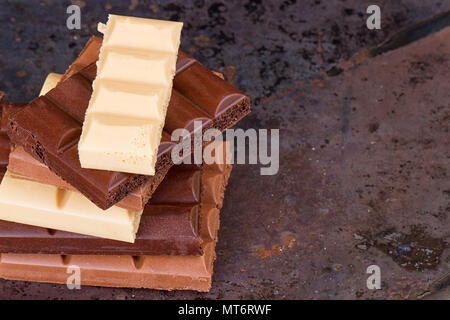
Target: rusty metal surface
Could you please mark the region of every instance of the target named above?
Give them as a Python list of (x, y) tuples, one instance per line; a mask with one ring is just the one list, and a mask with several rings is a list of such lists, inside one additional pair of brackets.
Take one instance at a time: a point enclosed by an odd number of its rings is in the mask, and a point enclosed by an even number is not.
[[(221, 216), (221, 225), (213, 286), (211, 293), (177, 292), (89, 287), (71, 291), (64, 286), (0, 280), (0, 298), (103, 299), (180, 299), (184, 298), (309, 299), (448, 297), (450, 258), (448, 246), (450, 229), (449, 138), (449, 46), (439, 46), (443, 32), (380, 56), (369, 58), (366, 50), (375, 47), (403, 28), (450, 9), (449, 1), (376, 1), (382, 7), (382, 31), (368, 31), (365, 27), (365, 8), (373, 2), (357, 1), (192, 1), (189, 5), (182, 1), (161, 2), (127, 1), (71, 1), (82, 6), (82, 31), (68, 31), (65, 26), (65, 10), (70, 1), (9, 1), (1, 3), (0, 64), (0, 87), (12, 101), (27, 101), (36, 96), (47, 72), (63, 72), (96, 28), (96, 21), (105, 21), (107, 12), (185, 21), (182, 48), (211, 68), (223, 72), (228, 79), (250, 95), (253, 101), (253, 113), (238, 125), (242, 128), (280, 128), (280, 170), (278, 175), (261, 177), (258, 166), (236, 165), (233, 171)], [(378, 264), (382, 272), (382, 289), (374, 291), (366, 289), (366, 266)], [(325, 73), (333, 68), (345, 70), (338, 75), (330, 77)]]

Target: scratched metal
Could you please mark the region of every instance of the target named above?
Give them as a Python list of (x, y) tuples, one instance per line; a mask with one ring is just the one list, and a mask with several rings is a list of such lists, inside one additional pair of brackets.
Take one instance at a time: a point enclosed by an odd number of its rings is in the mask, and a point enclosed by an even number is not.
[[(82, 7), (82, 30), (70, 31), (65, 28), (66, 8), (70, 1), (3, 1), (0, 6), (0, 87), (11, 101), (28, 101), (36, 96), (47, 73), (64, 71), (96, 29), (96, 22), (106, 20), (107, 12), (185, 21), (182, 48), (212, 69), (222, 71), (229, 80), (251, 96), (253, 103), (253, 113), (238, 125), (242, 128), (281, 128), (280, 149), (280, 171), (277, 176), (260, 177), (258, 166), (235, 165), (226, 195), (221, 217), (221, 226), (213, 285), (210, 293), (166, 292), (151, 290), (84, 287), (80, 290), (68, 290), (65, 286), (0, 280), (0, 297), (6, 299), (150, 299), (219, 298), (274, 299), (413, 298), (425, 296), (448, 297), (449, 252), (448, 247), (449, 227), (448, 140), (449, 99), (440, 91), (438, 95), (426, 94), (435, 90), (431, 81), (449, 81), (441, 75), (448, 66), (448, 56), (436, 54), (414, 60), (410, 57), (398, 69), (405, 74), (392, 77), (393, 91), (380, 91), (368, 81), (389, 87), (391, 79), (385, 75), (377, 77), (377, 68), (364, 49), (373, 49), (404, 28), (450, 9), (449, 1), (430, 0), (377, 1), (382, 9), (382, 31), (368, 31), (365, 27), (365, 9), (372, 1), (291, 0), (283, 1), (170, 1), (72, 1)], [(366, 266), (378, 264), (382, 271), (382, 290), (371, 291), (366, 288)], [(379, 108), (367, 109), (365, 105), (376, 102)], [(375, 99), (386, 99), (386, 103), (368, 99), (373, 92)]]

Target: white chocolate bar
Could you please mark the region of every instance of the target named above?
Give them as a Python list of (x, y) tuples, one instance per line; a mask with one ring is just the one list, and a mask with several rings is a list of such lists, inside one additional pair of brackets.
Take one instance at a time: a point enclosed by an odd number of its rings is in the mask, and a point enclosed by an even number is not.
[(13, 222), (59, 230), (94, 236), (134, 243), (142, 212), (133, 212), (114, 206), (107, 210), (103, 210), (99, 208), (80, 193), (61, 189), (33, 181), (23, 176), (7, 171), (0, 186), (0, 219)]
[(93, 83), (93, 93), (86, 114), (81, 137), (78, 146), (81, 166), (85, 168), (154, 175), (159, 144), (172, 89), (172, 81), (175, 73), (177, 56), (181, 35), (182, 23), (148, 19), (110, 15), (106, 25), (100, 24), (98, 30), (105, 35), (97, 64), (97, 76)]

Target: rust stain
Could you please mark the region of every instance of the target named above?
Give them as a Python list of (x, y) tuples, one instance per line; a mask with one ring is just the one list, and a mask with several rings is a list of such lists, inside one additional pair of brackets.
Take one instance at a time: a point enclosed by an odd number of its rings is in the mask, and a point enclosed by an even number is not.
[(364, 48), (364, 49), (361, 50), (350, 59), (351, 60), (341, 62), (339, 65), (339, 67), (343, 69), (344, 71), (349, 69), (354, 66), (359, 64), (367, 58), (369, 57), (369, 50)]
[(128, 7), (130, 11), (134, 11), (138, 6), (139, 5), (139, 1), (137, 0), (131, 0), (129, 7)]
[(80, 9), (84, 9), (82, 8), (86, 7), (86, 2), (81, 0), (73, 0), (70, 2), (74, 5), (76, 5), (80, 7)]
[(262, 98), (261, 100), (261, 104), (270, 102), (277, 99), (290, 94), (299, 88), (303, 88), (304, 86), (304, 82), (301, 80), (297, 81), (293, 84), (293, 85), (286, 88), (265, 98)]
[(233, 85), (236, 85), (237, 80), (236, 75), (236, 68), (237, 67), (229, 65), (231, 66), (227, 66), (220, 68), (220, 72), (224, 74), (228, 82), (229, 82)]
[(323, 81), (320, 79), (314, 79), (310, 81), (311, 85), (316, 88), (323, 87), (324, 85), (324, 81)]
[(21, 78), (23, 78), (27, 76), (28, 74), (28, 72), (27, 71), (22, 69), (22, 70), (17, 71), (16, 73), (16, 77)]
[(281, 244), (283, 248), (292, 249), (294, 246), (297, 240), (297, 238), (295, 234), (290, 232), (283, 232), (281, 236)]
[(358, 64), (360, 63), (369, 56), (369, 51), (367, 49), (363, 49), (357, 53), (355, 57), (351, 60), (353, 63)]
[(340, 264), (334, 264), (333, 267), (334, 270), (337, 271), (341, 271), (343, 268), (344, 267)]
[(160, 12), (159, 11), (159, 9), (158, 4), (151, 4), (150, 6), (149, 4), (149, 9), (154, 13)]
[(285, 252), (291, 249), (295, 246), (297, 240), (297, 236), (291, 232), (286, 231), (281, 234), (280, 239), (280, 243), (274, 244), (269, 248), (271, 249), (267, 249), (262, 245), (256, 245), (252, 246), (252, 251), (254, 256), (264, 259), (274, 255), (280, 255)]
[(267, 250), (264, 246), (260, 245), (254, 245), (253, 247), (252, 245), (253, 254), (258, 257), (263, 259), (271, 256), (275, 254), (276, 255), (282, 254), (281, 253), (281, 248), (277, 245), (272, 245), (271, 249)]
[(210, 38), (208, 36), (204, 35), (198, 35), (200, 36), (194, 37), (194, 41), (198, 46), (203, 47), (207, 46), (210, 40)]

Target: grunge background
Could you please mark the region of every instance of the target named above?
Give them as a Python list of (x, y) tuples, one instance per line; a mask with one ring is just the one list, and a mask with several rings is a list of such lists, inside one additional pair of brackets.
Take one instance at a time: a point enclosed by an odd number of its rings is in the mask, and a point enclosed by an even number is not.
[[(380, 45), (406, 28), (446, 11), (439, 21), (425, 23), (420, 30), (433, 31), (449, 24), (450, 1), (395, 0), (363, 1), (316, 0), (172, 1), (24, 1), (10, 1), (0, 3), (0, 89), (6, 92), (8, 101), (26, 102), (36, 97), (48, 72), (64, 72), (96, 29), (97, 21), (105, 22), (108, 13), (184, 21), (182, 48), (210, 68), (225, 73), (226, 79), (251, 96), (253, 113), (238, 124), (242, 128), (280, 128), (280, 172), (274, 176), (259, 176), (259, 166), (235, 165), (222, 209), (213, 287), (210, 293), (166, 292), (149, 290), (84, 287), (80, 290), (68, 290), (65, 286), (0, 280), (0, 297), (6, 299), (187, 299), (340, 299), (449, 297), (450, 269), (449, 239), (450, 233), (450, 157), (448, 144), (450, 115), (449, 58), (449, 31), (440, 38), (435, 35), (406, 46), (402, 34), (395, 50), (382, 54), (388, 47)], [(69, 31), (66, 27), (66, 7), (72, 3), (80, 5), (82, 14), (82, 29)], [(382, 289), (374, 291), (366, 289), (366, 267), (372, 264), (380, 265), (382, 275)], [(382, 14), (381, 30), (367, 30), (365, 10), (369, 4), (379, 4)]]

